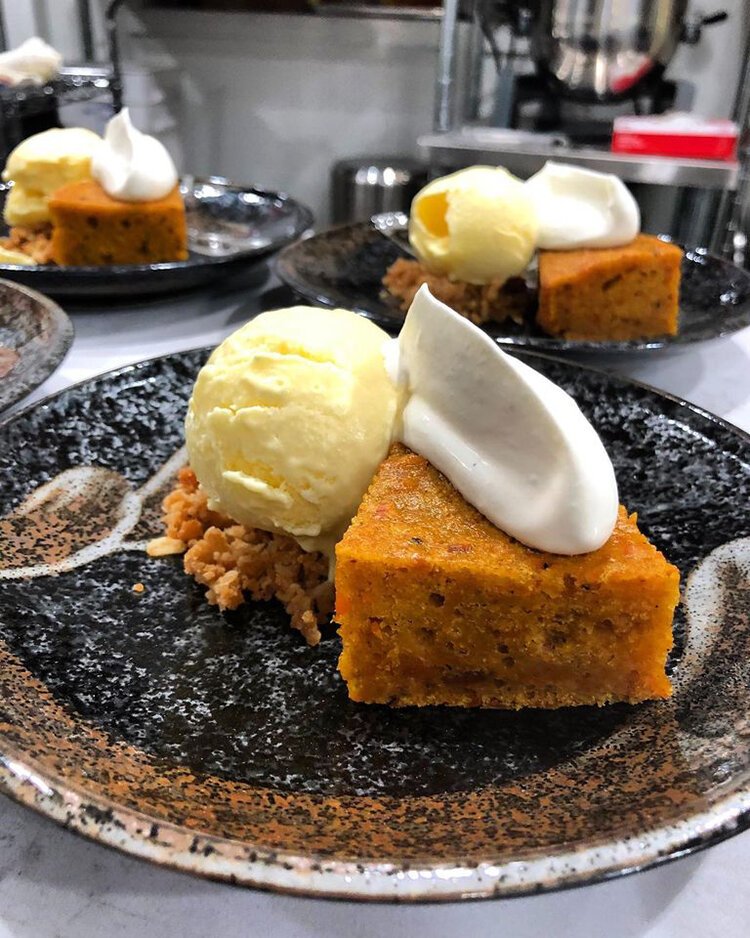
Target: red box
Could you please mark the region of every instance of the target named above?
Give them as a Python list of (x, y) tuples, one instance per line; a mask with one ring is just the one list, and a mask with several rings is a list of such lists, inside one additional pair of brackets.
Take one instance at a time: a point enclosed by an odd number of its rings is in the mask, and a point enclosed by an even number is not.
[(611, 152), (666, 156), (703, 160), (726, 161), (736, 161), (739, 132), (737, 125), (729, 120), (708, 120), (691, 115), (662, 115), (651, 117), (619, 117), (615, 119), (611, 148)]

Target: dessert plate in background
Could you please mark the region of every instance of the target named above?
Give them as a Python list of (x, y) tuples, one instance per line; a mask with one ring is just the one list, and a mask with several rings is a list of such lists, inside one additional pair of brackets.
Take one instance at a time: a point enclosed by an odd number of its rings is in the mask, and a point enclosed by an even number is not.
[(183, 176), (180, 185), (186, 207), (190, 255), (187, 260), (150, 264), (79, 267), (47, 265), (27, 266), (0, 264), (0, 276), (28, 285), (53, 296), (106, 298), (154, 295), (205, 285), (241, 268), (247, 268), (262, 261), (309, 230), (314, 222), (312, 212), (304, 205), (285, 194), (234, 184), (221, 177), (201, 177)]
[(530, 352), (520, 356), (573, 393), (602, 436), (616, 468), (624, 503), (636, 511), (645, 534), (681, 569), (686, 600), (677, 615), (673, 699), (634, 706), (512, 712), (434, 708), (397, 710), (351, 703), (335, 668), (340, 644), (333, 628), (311, 649), (276, 604), (249, 604), (226, 616), (210, 606), (177, 557), (149, 558), (143, 544), (160, 530), (158, 505), (185, 453), (181, 452), (183, 413), (206, 349), (157, 359), (94, 379), (33, 406), (0, 428), (0, 789), (78, 832), (151, 861), (234, 883), (316, 896), (418, 901), (509, 896), (582, 884), (642, 869), (719, 841), (750, 823), (750, 437), (720, 420), (644, 386)]
[[(404, 317), (396, 300), (384, 290), (381, 281), (388, 267), (399, 257), (412, 257), (406, 237), (406, 217), (400, 213), (387, 213), (373, 218), (373, 223), (363, 222), (331, 228), (285, 248), (276, 259), (276, 269), (281, 279), (298, 294), (319, 305), (344, 307), (362, 313), (390, 332), (399, 330)], [(570, 340), (548, 336), (532, 323), (518, 324), (508, 320), (502, 323), (486, 323), (481, 327), (502, 344), (528, 348), (551, 353), (631, 353), (661, 350), (726, 335), (750, 325), (750, 273), (699, 248), (685, 252), (682, 269), (678, 336), (626, 341)]]
[(73, 326), (65, 312), (53, 301), (26, 287), (0, 279), (0, 412), (19, 401), (44, 381), (57, 367), (70, 347), (73, 337)]

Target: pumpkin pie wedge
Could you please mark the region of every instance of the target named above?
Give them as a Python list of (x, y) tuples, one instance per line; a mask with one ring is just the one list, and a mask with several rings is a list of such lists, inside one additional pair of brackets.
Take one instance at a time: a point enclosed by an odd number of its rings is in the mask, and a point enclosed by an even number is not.
[(539, 252), (539, 307), (536, 318), (538, 325), (549, 334), (580, 340), (630, 340), (678, 334), (678, 324), (682, 250), (677, 246), (650, 235), (640, 234), (629, 244), (618, 247)]
[(499, 530), (464, 500), (451, 483), (426, 460), (398, 444), (381, 465), (352, 524), (336, 548), (336, 615), (343, 647), (338, 666), (353, 700), (397, 706), (453, 705), (504, 708), (539, 707), (550, 708), (621, 701), (635, 703), (672, 694), (664, 665), (672, 642), (672, 618), (679, 596), (679, 573), (637, 528), (636, 517), (621, 507), (613, 534), (601, 549), (583, 555), (563, 556), (530, 549)]

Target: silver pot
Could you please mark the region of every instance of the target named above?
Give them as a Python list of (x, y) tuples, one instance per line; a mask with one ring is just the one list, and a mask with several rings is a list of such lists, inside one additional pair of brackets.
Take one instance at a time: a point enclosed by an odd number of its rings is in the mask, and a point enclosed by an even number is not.
[(534, 56), (541, 70), (562, 86), (563, 94), (591, 102), (610, 102), (637, 93), (639, 87), (656, 68), (667, 66), (680, 40), (688, 0), (541, 0), (532, 47)]
[(408, 156), (385, 157), (365, 157), (341, 160), (333, 164), (331, 177), (332, 219), (334, 223), (361, 221), (369, 220), (373, 215), (388, 212), (408, 212), (413, 198), (427, 181), (427, 167), (421, 162)]

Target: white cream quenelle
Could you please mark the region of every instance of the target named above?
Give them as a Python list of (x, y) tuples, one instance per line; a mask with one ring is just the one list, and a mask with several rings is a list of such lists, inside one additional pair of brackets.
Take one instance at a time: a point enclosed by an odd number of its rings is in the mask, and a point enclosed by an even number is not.
[(495, 525), (528, 546), (555, 553), (573, 555), (601, 548), (613, 532), (618, 510), (618, 495), (613, 466), (599, 437), (571, 396), (536, 371), (500, 350), (489, 336), (437, 300), (422, 286), (413, 301), (398, 339), (391, 340), (385, 352), (388, 371), (407, 397), (395, 436), (443, 472), (463, 497)]
[(155, 138), (139, 131), (132, 124), (126, 107), (108, 122), (103, 141), (94, 154), (91, 166), (92, 175), (112, 198), (128, 202), (145, 202), (160, 199), (168, 195), (178, 183), (177, 170), (166, 148)]
[(15, 85), (24, 82), (31, 82), (35, 84), (41, 84), (54, 78), (59, 74), (63, 59), (60, 53), (37, 36), (33, 36), (22, 43), (16, 48), (0, 53), (0, 77), (6, 84)]
[(621, 180), (614, 175), (550, 161), (525, 183), (525, 189), (533, 204), (538, 221), (537, 247), (549, 250), (562, 250), (615, 247), (630, 243), (640, 231), (640, 212), (635, 199)]

